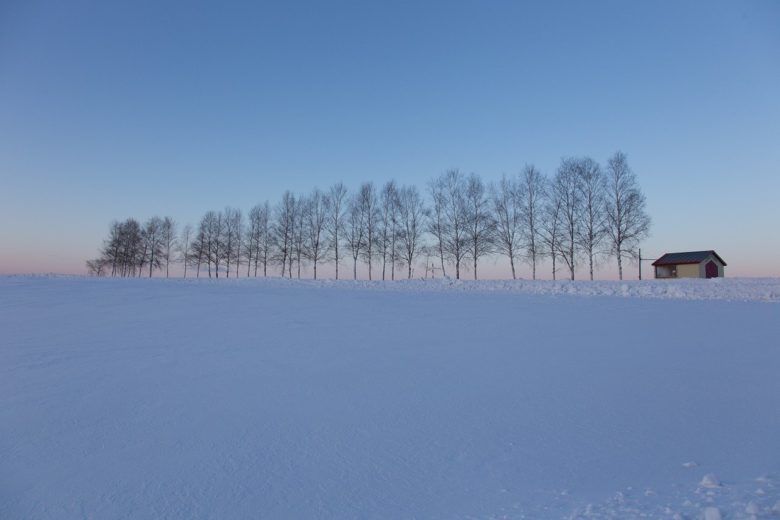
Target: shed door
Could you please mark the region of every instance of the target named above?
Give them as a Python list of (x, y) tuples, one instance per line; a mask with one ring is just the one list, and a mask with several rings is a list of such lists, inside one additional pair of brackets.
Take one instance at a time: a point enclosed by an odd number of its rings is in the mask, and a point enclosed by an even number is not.
[(710, 260), (705, 266), (705, 270), (706, 278), (714, 278), (718, 277), (718, 266), (714, 261)]

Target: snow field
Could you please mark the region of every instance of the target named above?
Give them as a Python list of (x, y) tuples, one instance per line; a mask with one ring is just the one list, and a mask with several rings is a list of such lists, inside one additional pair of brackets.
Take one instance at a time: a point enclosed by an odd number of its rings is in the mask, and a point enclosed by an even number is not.
[(535, 283), (416, 281), (394, 284), (228, 280), (204, 281), (0, 277), (0, 518), (719, 518), (769, 518), (780, 513), (780, 376), (780, 308), (776, 304), (777, 280), (732, 280), (649, 283)]

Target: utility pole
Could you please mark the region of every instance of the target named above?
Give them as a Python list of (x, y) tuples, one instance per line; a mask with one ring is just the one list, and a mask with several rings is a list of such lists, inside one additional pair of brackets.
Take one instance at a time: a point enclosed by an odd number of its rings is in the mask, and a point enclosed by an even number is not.
[(654, 261), (657, 259), (649, 258), (651, 259), (645, 258), (643, 258), (641, 252), (641, 247), (638, 252), (639, 256), (638, 268), (639, 270), (639, 280), (642, 280), (642, 262), (645, 261)]

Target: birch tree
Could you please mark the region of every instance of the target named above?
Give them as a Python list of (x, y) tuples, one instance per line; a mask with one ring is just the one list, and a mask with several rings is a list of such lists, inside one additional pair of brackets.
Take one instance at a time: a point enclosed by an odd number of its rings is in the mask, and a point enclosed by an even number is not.
[(619, 278), (623, 280), (623, 258), (636, 258), (639, 243), (649, 235), (651, 220), (646, 211), (646, 202), (645, 197), (638, 185), (635, 175), (629, 166), (625, 154), (618, 151), (607, 161), (606, 176), (606, 230), (610, 253), (615, 256), (618, 264)]
[(376, 247), (378, 240), (379, 204), (375, 186), (372, 182), (362, 184), (359, 193), (359, 200), (363, 221), (365, 227), (363, 235), (363, 246), (362, 251), (364, 260), (367, 264), (368, 268), (368, 279), (372, 280), (372, 261), (376, 253)]
[(163, 236), (162, 232), (163, 224), (163, 220), (156, 216), (149, 219), (146, 223), (143, 230), (144, 250), (142, 263), (147, 263), (149, 267), (149, 278), (151, 278), (154, 270), (160, 269), (162, 265), (163, 247)]
[(252, 276), (257, 277), (259, 265), (263, 265), (263, 276), (267, 276), (267, 268), (269, 256), (270, 234), (270, 228), (269, 224), (270, 210), (268, 202), (254, 206), (249, 212), (247, 230), (244, 247), (247, 260), (247, 276), (254, 275)]
[(327, 196), (324, 196), (319, 189), (315, 189), (307, 201), (307, 209), (305, 213), (306, 223), (305, 228), (306, 238), (305, 236), (306, 244), (305, 248), (306, 254), (306, 258), (313, 263), (313, 277), (317, 280), (317, 273), (318, 263), (323, 261), (326, 257), (328, 246), (326, 240), (326, 225), (328, 217), (328, 205)]
[(473, 262), (474, 279), (478, 279), (477, 272), (478, 260), (492, 252), (494, 243), (494, 223), (493, 216), (490, 210), (490, 204), (484, 183), (478, 175), (471, 173), (467, 179), (465, 195), (466, 227), (466, 236), (468, 244), (468, 254)]
[[(287, 190), (283, 195), (281, 202), (277, 205), (274, 211), (273, 241), (276, 254), (275, 259), (281, 266), (281, 276), (284, 278), (288, 263), (288, 259), (292, 256), (293, 230), (295, 222), (295, 217), (296, 205), (295, 196)], [(291, 276), (291, 267), (290, 269), (290, 278)]]
[(430, 182), (428, 187), (431, 200), (431, 207), (426, 212), (428, 222), (427, 229), (430, 234), (434, 237), (436, 242), (434, 248), (438, 254), (443, 276), (446, 277), (445, 260), (445, 243), (447, 239), (446, 208), (447, 192), (446, 187), (445, 176), (442, 175)]
[(533, 165), (526, 165), (523, 171), (520, 190), (522, 223), (520, 229), (526, 258), (532, 268), (532, 278), (536, 281), (537, 262), (544, 253), (540, 242), (543, 224), (544, 223), (546, 179)]
[(512, 278), (516, 279), (515, 259), (519, 256), (521, 233), (523, 220), (521, 187), (519, 182), (513, 178), (508, 178), (505, 174), (497, 185), (491, 185), (490, 194), (490, 199), (495, 220), (495, 250), (509, 258)]
[(260, 222), (259, 239), (256, 244), (255, 259), (256, 257), (255, 272), (255, 277), (257, 274), (257, 265), (258, 259), (263, 267), (263, 276), (267, 278), (268, 272), (268, 266), (273, 253), (273, 242), (271, 228), (271, 212), (269, 203), (266, 200), (261, 207), (260, 214)]
[(562, 221), (561, 200), (550, 193), (552, 189), (547, 189), (542, 215), (543, 216), (540, 227), (540, 237), (545, 255), (551, 259), (552, 267), (552, 276), (553, 280), (557, 280), (557, 260), (560, 256), (563, 226)]
[(225, 224), (222, 212), (208, 211), (201, 220), (200, 228), (202, 232), (200, 248), (202, 249), (202, 255), (207, 265), (209, 278), (212, 278), (212, 268), (214, 278), (219, 278), (219, 270), (225, 255), (224, 250), (224, 230)]
[(382, 261), (382, 280), (386, 279), (386, 268), (389, 259), (391, 273), (391, 279), (394, 279), (395, 266), (397, 253), (396, 244), (398, 236), (398, 213), (399, 209), (398, 190), (394, 181), (389, 181), (383, 187), (380, 196), (379, 242), (380, 254)]
[(606, 235), (605, 183), (603, 174), (598, 163), (589, 158), (578, 161), (578, 174), (580, 178), (579, 186), (582, 204), (581, 221), (577, 241), (588, 261), (590, 281), (594, 279), (594, 264)]
[(142, 253), (144, 240), (141, 226), (135, 219), (129, 218), (123, 222), (113, 222), (110, 227), (108, 238), (104, 241), (100, 258), (105, 261), (104, 269), (107, 275), (110, 267), (110, 276), (124, 277), (135, 276), (139, 269), (139, 263)]
[(460, 279), (460, 267), (469, 252), (468, 241), (468, 211), (466, 201), (466, 183), (463, 175), (458, 169), (448, 171), (443, 175), (444, 193), (444, 252), (453, 262), (455, 266), (456, 279)]
[(183, 264), (183, 279), (184, 277), (186, 280), (188, 267), (192, 260), (191, 248), (193, 237), (193, 230), (192, 225), (187, 224), (182, 228), (178, 243), (177, 250), (179, 254), (178, 260)]
[(169, 267), (171, 262), (175, 260), (174, 257), (176, 251), (177, 241), (177, 226), (175, 221), (170, 217), (163, 217), (160, 231), (162, 244), (161, 259), (165, 267), (166, 278), (169, 278)]
[(198, 230), (193, 239), (191, 246), (191, 253), (196, 270), (196, 278), (199, 278), (202, 263), (206, 260), (207, 247), (206, 246), (206, 231), (204, 218), (203, 220), (202, 218), (198, 226)]
[(403, 186), (398, 193), (399, 233), (398, 239), (400, 246), (401, 257), (407, 267), (407, 278), (411, 278), (413, 264), (422, 247), (422, 237), (424, 229), (424, 222), (425, 210), (422, 198), (415, 186)]
[(226, 271), (226, 277), (229, 278), (231, 271), (231, 264), (237, 267), (240, 263), (241, 243), (243, 220), (241, 210), (227, 207), (222, 214), (222, 219), (224, 223), (222, 239), (222, 250)]
[(308, 208), (306, 197), (298, 196), (295, 202), (295, 208), (293, 221), (292, 250), (292, 254), (290, 258), (290, 278), (292, 278), (292, 269), (293, 259), (295, 260), (297, 269), (297, 279), (301, 278), (302, 261), (305, 255), (305, 239), (306, 235), (305, 231), (306, 215)]
[(357, 280), (357, 262), (363, 250), (365, 242), (364, 233), (365, 233), (364, 212), (364, 207), (361, 201), (360, 193), (356, 193), (349, 202), (345, 228), (345, 234), (346, 246), (351, 254), (353, 261), (353, 279)]
[(578, 239), (581, 228), (582, 202), (581, 177), (579, 173), (580, 165), (577, 159), (563, 159), (553, 180), (551, 194), (560, 213), (562, 230), (560, 242), (560, 255), (569, 270), (571, 280), (575, 280), (575, 273), (577, 258), (579, 254)]
[(334, 255), (335, 269), (335, 278), (339, 280), (340, 247), (345, 221), (345, 214), (347, 202), (347, 190), (342, 183), (337, 183), (330, 188), (327, 199), (327, 203), (328, 215), (326, 229), (329, 243)]

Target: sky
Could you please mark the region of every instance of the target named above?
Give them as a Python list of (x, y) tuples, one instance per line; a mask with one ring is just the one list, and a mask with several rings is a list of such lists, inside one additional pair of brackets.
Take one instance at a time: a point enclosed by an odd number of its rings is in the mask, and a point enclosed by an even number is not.
[[(205, 211), (231, 206), (247, 210), (260, 201), (277, 201), (285, 190), (303, 193), (341, 181), (353, 188), (366, 181), (415, 184), (422, 189), (430, 179), (451, 168), (477, 173), (488, 181), (519, 172), (529, 162), (551, 176), (564, 156), (589, 156), (603, 164), (617, 149), (625, 152), (646, 196), (653, 234), (641, 245), (647, 258), (671, 251), (714, 249), (728, 262), (726, 276), (780, 276), (780, 3), (774, 1), (548, 2), (235, 2), (65, 2), (0, 0), (0, 273), (85, 273), (84, 260), (95, 257), (112, 220), (167, 215), (194, 225)], [(486, 277), (509, 276), (501, 261), (485, 262)], [(605, 261), (596, 276), (615, 278), (615, 264)]]

